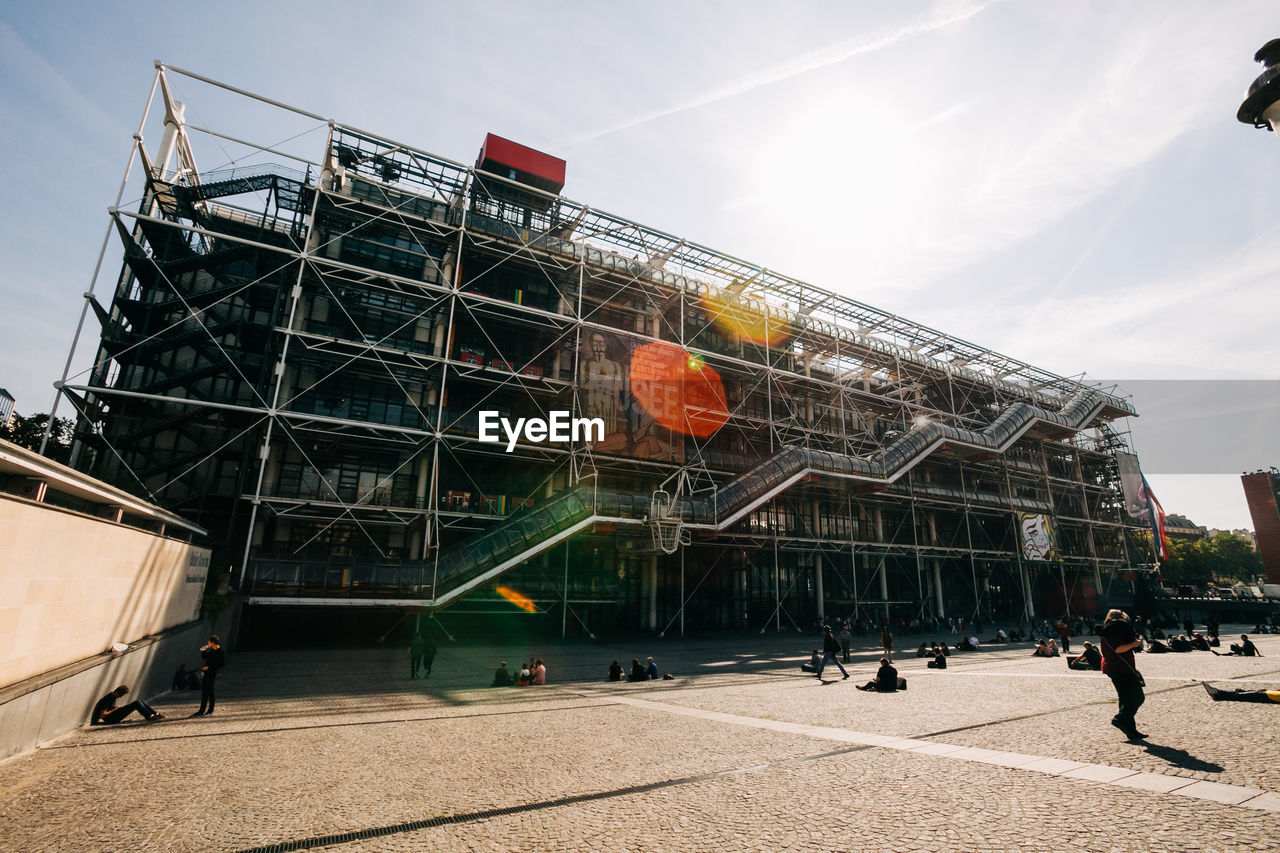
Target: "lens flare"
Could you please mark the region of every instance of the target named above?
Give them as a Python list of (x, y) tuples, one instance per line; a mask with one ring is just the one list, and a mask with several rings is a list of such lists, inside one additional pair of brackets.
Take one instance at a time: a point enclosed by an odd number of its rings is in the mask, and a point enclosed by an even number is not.
[(527, 597), (512, 588), (502, 585), (495, 587), (495, 591), (505, 599), (521, 609), (531, 613), (536, 612), (537, 609), (534, 603)]
[(724, 291), (706, 294), (701, 300), (702, 306), (713, 323), (722, 334), (733, 340), (742, 339), (759, 345), (778, 346), (785, 342), (791, 333), (790, 324), (776, 313), (770, 314), (762, 301), (751, 296)]
[(658, 342), (641, 345), (632, 354), (630, 373), (630, 387), (632, 395), (657, 423), (673, 431), (698, 437), (706, 437), (713, 434), (727, 422), (729, 415), (724, 387), (718, 372), (698, 357), (673, 344)]

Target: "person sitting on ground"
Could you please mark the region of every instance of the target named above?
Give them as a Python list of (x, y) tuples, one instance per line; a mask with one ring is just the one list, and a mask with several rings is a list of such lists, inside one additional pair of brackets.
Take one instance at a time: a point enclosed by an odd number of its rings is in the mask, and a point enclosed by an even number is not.
[(534, 661), (532, 685), (546, 685), (546, 675), (547, 671), (543, 659), (537, 659)]
[(811, 655), (809, 662), (801, 665), (802, 672), (817, 673), (821, 661), (821, 654), (817, 649), (813, 649)]
[(1211, 650), (1209, 642), (1201, 633), (1196, 632), (1190, 641), (1192, 649), (1197, 650), (1207, 651)]
[(979, 643), (976, 637), (969, 636), (963, 639), (956, 645), (956, 650), (962, 651), (977, 650)]
[(945, 656), (950, 656), (950, 650), (948, 645), (944, 642), (938, 644), (938, 650)]
[(1207, 682), (1202, 682), (1206, 690), (1214, 701), (1236, 701), (1266, 703), (1280, 703), (1280, 689), (1262, 690), (1245, 690), (1241, 689), (1225, 690), (1214, 688)]
[(492, 687), (511, 686), (513, 682), (511, 674), (506, 661), (501, 661), (499, 666), (495, 671), (491, 685)]
[(1192, 651), (1192, 647), (1191, 643), (1187, 638), (1185, 634), (1181, 634), (1169, 642), (1170, 651), (1174, 652), (1183, 653)]
[(532, 675), (528, 662), (522, 662), (520, 671), (517, 676), (516, 686), (523, 687), (531, 685)]
[(1067, 659), (1068, 669), (1079, 670), (1101, 670), (1102, 662), (1101, 654), (1097, 647), (1089, 641), (1085, 641), (1082, 654)]
[(645, 673), (649, 681), (650, 680), (659, 680), (659, 669), (653, 657), (647, 657), (647, 664), (645, 668)]
[(1060, 656), (1060, 651), (1054, 639), (1050, 637), (1047, 642), (1048, 652), (1048, 656), (1051, 657)]
[(90, 724), (94, 725), (115, 724), (119, 723), (132, 713), (136, 711), (148, 721), (154, 721), (164, 719), (164, 715), (157, 712), (147, 703), (141, 699), (136, 700), (125, 706), (117, 707), (117, 700), (129, 693), (129, 686), (121, 685), (102, 697), (96, 704), (92, 712)]
[(917, 658), (924, 658), (928, 653), (928, 649), (923, 641), (917, 649)]
[(928, 668), (941, 669), (947, 669), (947, 657), (940, 651), (935, 650), (934, 659), (926, 664)]
[(1159, 639), (1152, 639), (1148, 644), (1146, 650), (1149, 653), (1159, 654), (1168, 653), (1172, 651), (1168, 644)]
[(1249, 638), (1247, 634), (1241, 634), (1241, 643), (1237, 644), (1234, 643), (1230, 645), (1230, 651), (1227, 653), (1215, 653), (1220, 655), (1229, 656), (1233, 655), (1240, 656), (1261, 656), (1260, 652)]
[(876, 677), (864, 685), (856, 685), (858, 690), (881, 692), (893, 692), (900, 689), (905, 689), (905, 679), (899, 677), (896, 668), (892, 666), (888, 658), (883, 656)]
[(633, 682), (646, 681), (648, 678), (644, 667), (637, 658), (633, 658), (631, 670), (627, 680)]
[(1009, 641), (1009, 635), (1001, 628), (999, 628), (996, 633), (992, 643), (1004, 643)]
[(615, 682), (621, 681), (623, 673), (623, 669), (617, 660), (614, 660), (609, 668), (608, 675), (608, 681)]
[(180, 664), (178, 670), (175, 672), (171, 689), (176, 690), (200, 689), (200, 680), (197, 672), (187, 670), (185, 664)]
[(1043, 639), (1037, 641), (1036, 646), (1032, 653), (1032, 656), (1049, 657), (1049, 652), (1047, 644)]

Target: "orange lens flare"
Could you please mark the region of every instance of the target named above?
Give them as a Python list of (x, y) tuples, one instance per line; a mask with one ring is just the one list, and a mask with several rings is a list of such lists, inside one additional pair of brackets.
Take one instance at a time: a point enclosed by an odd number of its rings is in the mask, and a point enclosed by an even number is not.
[(758, 300), (728, 292), (719, 292), (706, 295), (701, 300), (702, 306), (713, 323), (721, 333), (733, 340), (741, 339), (760, 345), (779, 346), (790, 336), (790, 325), (779, 316), (769, 314)]
[(713, 434), (727, 422), (729, 415), (723, 383), (717, 371), (707, 365), (698, 357), (673, 344), (657, 342), (641, 345), (633, 352), (630, 373), (630, 387), (632, 395), (659, 424), (673, 431), (698, 437), (706, 437)]
[(500, 585), (495, 588), (495, 591), (504, 598), (516, 606), (530, 613), (536, 612), (536, 607), (530, 599), (517, 591), (509, 587)]

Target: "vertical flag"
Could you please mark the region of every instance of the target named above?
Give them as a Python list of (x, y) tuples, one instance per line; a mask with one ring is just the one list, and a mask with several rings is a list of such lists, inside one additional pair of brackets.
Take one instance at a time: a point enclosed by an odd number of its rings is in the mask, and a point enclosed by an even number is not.
[(1165, 532), (1165, 519), (1166, 515), (1160, 503), (1154, 494), (1144, 475), (1142, 481), (1142, 489), (1150, 509), (1150, 519), (1157, 556), (1160, 562), (1167, 562), (1170, 556), (1167, 539)]

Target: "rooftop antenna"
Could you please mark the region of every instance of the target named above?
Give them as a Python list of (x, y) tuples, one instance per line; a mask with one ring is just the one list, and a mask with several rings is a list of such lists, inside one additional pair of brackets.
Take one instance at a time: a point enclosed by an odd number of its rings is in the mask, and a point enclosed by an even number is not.
[(1254, 60), (1262, 64), (1265, 70), (1249, 87), (1245, 99), (1238, 110), (1237, 117), (1240, 122), (1262, 129), (1270, 128), (1280, 135), (1280, 39), (1273, 39), (1262, 46), (1255, 54)]

